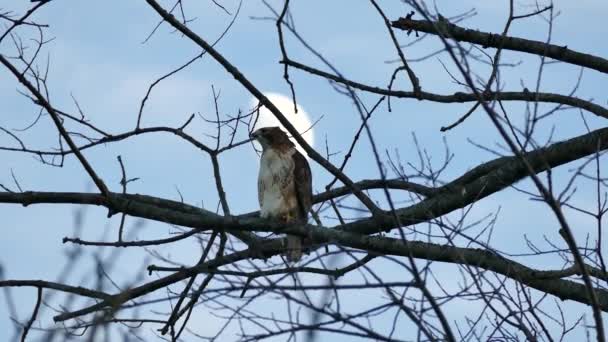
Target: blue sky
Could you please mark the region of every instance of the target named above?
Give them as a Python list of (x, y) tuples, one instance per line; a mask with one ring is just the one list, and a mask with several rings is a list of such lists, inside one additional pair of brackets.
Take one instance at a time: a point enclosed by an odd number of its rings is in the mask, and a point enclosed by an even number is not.
[[(160, 18), (144, 1), (53, 1), (34, 16), (37, 21), (50, 24), (45, 34), (56, 39), (46, 47), (50, 61), (49, 84), (53, 106), (71, 112), (76, 112), (70, 93), (76, 98), (91, 122), (115, 134), (134, 128), (141, 99), (152, 81), (199, 53), (199, 48), (164, 25), (146, 44), (141, 44)], [(141, 179), (129, 185), (129, 191), (178, 200), (181, 194), (186, 202), (215, 209), (217, 201), (209, 157), (169, 134), (144, 135), (90, 150), (85, 155), (113, 191), (119, 191), (120, 170), (115, 156), (122, 155), (129, 176)], [(397, 57), (382, 21), (367, 1), (335, 1), (293, 1), (292, 10), (299, 32), (352, 80), (385, 87), (395, 66), (384, 62)], [(380, 151), (399, 152), (402, 160), (415, 162), (417, 158), (411, 137), (413, 133), (439, 166), (443, 151), (442, 139), (446, 138), (455, 159), (441, 180), (448, 181), (493, 156), (471, 145), (467, 139), (489, 146), (501, 140), (481, 110), (456, 129), (441, 134), (439, 128), (456, 120), (470, 105), (439, 104), (409, 100), (393, 101), (392, 113), (383, 105), (370, 121)], [(72, 233), (74, 206), (40, 205), (29, 207), (0, 205), (0, 214), (3, 218), (3, 237), (0, 241), (0, 261), (8, 279), (54, 279), (64, 263), (64, 252), (71, 247), (61, 244), (61, 238)], [(252, 97), (208, 56), (155, 88), (144, 110), (143, 126), (179, 126), (193, 113), (214, 116), (211, 86), (220, 91), (219, 108), (230, 115), (250, 108)], [(218, 49), (264, 92), (287, 94), (289, 90), (284, 80), (274, 23), (249, 18), (270, 15), (259, 1), (243, 2), (240, 16)], [(345, 152), (360, 121), (349, 99), (336, 94), (326, 81), (293, 69), (289, 74), (296, 86), (298, 102), (315, 121), (315, 149), (325, 152), (325, 138), (332, 152)], [(556, 224), (545, 205), (533, 202), (511, 189), (475, 204), (475, 218), (501, 208), (492, 246), (515, 253), (526, 251), (523, 235), (541, 244), (544, 236), (558, 241)], [(554, 2), (561, 14), (553, 27), (552, 42), (579, 51), (607, 57), (605, 18), (608, 4), (590, 0), (573, 2), (563, 0)], [(93, 191), (90, 180), (74, 158), (68, 158), (62, 169), (42, 165), (29, 155), (0, 151), (0, 183), (12, 187), (11, 169), (25, 190), (54, 191)], [(233, 214), (256, 210), (257, 156), (249, 144), (221, 156), (224, 183)], [(495, 32), (503, 31), (508, 1), (436, 1), (445, 17), (476, 7), (477, 15), (467, 20), (462, 26)], [(16, 91), (21, 89), (6, 69), (0, 69), (1, 125), (6, 128), (24, 128), (38, 115), (35, 107)], [(214, 41), (232, 19), (209, 1), (187, 1), (185, 9), (196, 19), (189, 27), (210, 41)], [(439, 60), (450, 64), (447, 56), (443, 55), (412, 65), (424, 90), (445, 94), (459, 90), (439, 64)], [(502, 71), (506, 90), (520, 90), (522, 82), (532, 90), (540, 59), (517, 53), (504, 53), (504, 61), (523, 62), (520, 66)], [(574, 85), (580, 69), (553, 63), (545, 69), (541, 90), (567, 94)], [(82, 237), (93, 240), (115, 236), (119, 218), (105, 219), (105, 210), (88, 207)], [(369, 158), (370, 143), (361, 140), (346, 171), (353, 180), (378, 177), (378, 170)], [(33, 129), (19, 134), (30, 147), (56, 147), (57, 135), (50, 119), (45, 116)], [(576, 110), (560, 112), (555, 120), (543, 125), (545, 130), (556, 124), (556, 141), (586, 132)], [(585, 69), (578, 96), (606, 105), (604, 75)], [(143, 250), (122, 250), (119, 264), (113, 272), (115, 278), (124, 285), (147, 256)], [(548, 27), (541, 19), (528, 19), (515, 23), (510, 34), (545, 41)], [(188, 265), (197, 261), (198, 246), (192, 241), (161, 251)], [(291, 59), (320, 68), (322, 64), (289, 37), (287, 44)], [(20, 304), (20, 319), (24, 319), (32, 309), (34, 289), (12, 291)], [(441, 46), (437, 39), (430, 39), (405, 51), (407, 58), (421, 57)], [(211, 142), (204, 134), (214, 134), (214, 127), (196, 118), (188, 131), (201, 140)], [(138, 236), (144, 238), (166, 236), (171, 227), (148, 222)], [(382, 1), (382, 6), (392, 20), (410, 11), (397, 1)], [(315, 191), (320, 192), (331, 178), (318, 165), (312, 165)], [(568, 212), (580, 239), (593, 223), (587, 218)], [(4, 297), (0, 295), (0, 335), (11, 330)], [(540, 268), (559, 268), (561, 264), (546, 257), (525, 261)], [(0, 1), (0, 8), (22, 12), (30, 2)], [(580, 305), (565, 303), (573, 317), (585, 311), (590, 322), (590, 310)], [(593, 198), (584, 195), (590, 185), (582, 184), (576, 200), (593, 205)], [(508, 104), (516, 120), (523, 120), (523, 105)], [(0, 53), (11, 53), (13, 48), (8, 40), (0, 44)], [(606, 125), (590, 114), (585, 115), (594, 128)], [(370, 108), (379, 97), (362, 94), (364, 101)], [(456, 274), (454, 266), (436, 265), (447, 274)], [(84, 273), (90, 265), (90, 255), (78, 265)], [(239, 2), (221, 1), (233, 13)], [(8, 137), (0, 134), (1, 146), (14, 144)], [(557, 171), (558, 177), (567, 177), (568, 165)], [(397, 87), (409, 90), (409, 82), (402, 78)], [(400, 41), (405, 43), (413, 39), (398, 31)], [(339, 164), (344, 154), (338, 154), (330, 160)], [(50, 315), (46, 314), (42, 326), (50, 326)], [(467, 309), (452, 308), (455, 316)], [(22, 30), (24, 37), (31, 38), (30, 32)], [(364, 299), (352, 306), (367, 304)]]

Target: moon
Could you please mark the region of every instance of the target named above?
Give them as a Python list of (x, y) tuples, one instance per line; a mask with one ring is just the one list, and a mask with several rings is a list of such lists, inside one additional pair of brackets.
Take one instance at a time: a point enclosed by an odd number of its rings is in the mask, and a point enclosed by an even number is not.
[[(307, 143), (312, 147), (314, 144), (314, 131), (310, 117), (304, 109), (297, 103), (297, 113), (294, 112), (293, 100), (289, 97), (276, 93), (263, 93), (284, 115), (296, 129)], [(253, 128), (253, 131), (263, 127), (278, 126), (289, 134), (282, 124), (276, 118), (266, 107), (262, 106), (259, 111), (259, 116)], [(308, 158), (307, 155), (294, 138), (290, 135), (290, 139), (301, 153)], [(258, 103), (258, 99), (252, 98), (250, 102), (253, 109)], [(261, 150), (261, 146), (254, 140), (254, 145), (257, 150)], [(256, 112), (252, 120), (256, 121)]]

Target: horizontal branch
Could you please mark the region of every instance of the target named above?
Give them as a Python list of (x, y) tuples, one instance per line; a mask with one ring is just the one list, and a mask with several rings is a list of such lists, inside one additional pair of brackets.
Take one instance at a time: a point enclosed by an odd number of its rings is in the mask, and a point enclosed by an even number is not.
[(320, 290), (360, 290), (382, 288), (415, 287), (418, 286), (413, 282), (387, 282), (385, 283), (341, 284), (313, 285), (294, 285), (290, 286), (280, 285), (261, 285), (239, 286), (232, 286), (228, 287), (207, 289), (206, 292), (210, 293), (215, 292), (226, 292), (247, 290), (253, 291), (258, 290), (297, 291)]
[[(255, 219), (252, 214), (235, 217), (225, 217), (200, 208), (179, 202), (143, 195), (110, 193), (107, 197), (89, 193), (51, 192), (0, 192), (0, 203), (18, 203), (24, 205), (39, 203), (64, 203), (98, 205), (106, 206), (112, 213), (124, 213), (129, 215), (187, 227), (204, 229), (237, 228), (242, 224), (249, 225), (250, 231), (265, 231), (268, 221)], [(502, 157), (478, 166), (451, 182), (435, 190), (433, 195), (416, 204), (395, 210), (402, 225), (414, 224), (436, 218), (468, 205), (505, 188), (527, 177), (528, 173), (523, 163), (517, 157)], [(604, 128), (527, 153), (523, 155), (538, 173), (593, 154), (608, 147), (608, 128)], [(393, 229), (398, 226), (398, 222), (390, 217), (368, 217), (335, 228), (340, 230), (362, 234), (372, 234)], [(339, 196), (347, 194), (346, 190), (336, 189), (341, 191), (324, 193), (316, 196), (316, 200), (324, 200), (331, 195)], [(409, 187), (408, 183), (403, 183), (403, 187)]]
[(403, 17), (397, 20), (392, 22), (392, 27), (408, 31), (412, 30), (431, 34), (440, 35), (460, 41), (467, 42), (480, 45), (485, 48), (489, 47), (498, 48), (529, 53), (541, 56), (546, 56), (553, 59), (585, 67), (599, 71), (603, 73), (608, 73), (608, 60), (589, 54), (578, 52), (571, 50), (567, 46), (561, 46), (550, 44), (543, 42), (508, 36), (503, 37), (502, 35), (464, 28), (448, 22), (445, 18), (441, 18), (437, 21), (415, 20)]
[[(0, 203), (13, 203), (28, 206), (34, 204), (79, 204), (105, 206), (113, 213), (126, 213), (133, 216), (137, 216), (134, 211), (124, 212), (125, 208), (119, 207), (113, 207), (111, 203), (115, 205), (126, 204), (140, 209), (136, 211), (142, 214), (161, 209), (166, 209), (184, 214), (190, 214), (198, 216), (211, 216), (224, 217), (207, 210), (184, 203), (146, 195), (134, 194), (111, 193), (111, 200), (109, 201), (95, 193), (63, 192), (0, 192)], [(363, 190), (380, 189), (384, 188), (410, 191), (424, 196), (428, 196), (440, 192), (443, 188), (433, 188), (411, 182), (394, 179), (387, 180), (373, 179), (367, 179), (354, 183)], [(348, 187), (342, 186), (313, 196), (313, 203), (318, 203), (339, 197), (352, 194), (352, 192)], [(237, 216), (242, 219), (247, 218), (258, 217), (258, 211)], [(150, 216), (138, 216), (147, 219), (156, 219)], [(159, 221), (166, 222), (166, 218), (160, 217)], [(69, 240), (64, 242), (76, 242)]]
[[(551, 294), (563, 300), (573, 300), (588, 305), (590, 304), (587, 288), (584, 284), (562, 279), (554, 279), (547, 281), (546, 272), (536, 270), (487, 250), (472, 248), (465, 248), (418, 241), (409, 241), (405, 243), (399, 239), (377, 236), (365, 236), (332, 229), (325, 229), (317, 227), (306, 227), (301, 229), (300, 234), (304, 233), (312, 237), (314, 241), (322, 240), (329, 241), (335, 241), (342, 245), (387, 255), (409, 256), (420, 259), (472, 266), (500, 274), (543, 292)], [(600, 309), (608, 313), (608, 291), (601, 289), (595, 288)], [(297, 232), (289, 229), (289, 233)]]
[[(546, 273), (556, 271), (542, 271), (533, 269), (489, 251), (473, 248), (465, 248), (418, 241), (409, 241), (405, 243), (399, 239), (377, 236), (367, 236), (348, 232), (309, 225), (305, 226), (288, 226), (272, 224), (265, 230), (277, 232), (309, 236), (315, 244), (322, 241), (336, 243), (346, 246), (388, 255), (409, 256), (421, 259), (471, 266), (497, 273), (543, 292), (551, 294), (563, 300), (572, 300), (588, 305), (589, 302), (585, 285), (573, 281), (562, 279), (554, 279), (547, 282)], [(247, 258), (252, 258), (260, 255), (265, 258), (284, 252), (282, 239), (269, 239), (257, 250), (250, 249), (223, 256), (190, 268), (185, 268), (167, 276), (119, 293), (104, 301), (76, 311), (58, 315), (54, 317), (54, 321), (62, 321), (95, 312), (109, 306), (115, 306), (183, 280), (199, 273), (222, 273), (221, 266), (231, 264)], [(600, 308), (604, 311), (608, 311), (608, 290), (595, 289)], [(247, 224), (242, 224), (241, 229), (247, 229)], [(237, 224), (231, 229), (239, 229)]]
[[(82, 151), (109, 143), (121, 141), (131, 137), (149, 133), (171, 133), (190, 143), (197, 148), (210, 154), (216, 153), (216, 152), (191, 136), (183, 131), (181, 128), (175, 128), (159, 126), (158, 127), (138, 128), (131, 131), (113, 135), (108, 135), (94, 141), (78, 146), (77, 150)], [(41, 156), (63, 156), (73, 154), (72, 150), (51, 151), (37, 150), (25, 148), (22, 146), (18, 148), (14, 147), (0, 147), (0, 150), (29, 153)]]
[[(106, 197), (99, 194), (28, 192), (19, 193), (0, 192), (0, 203), (19, 203), (26, 205), (37, 203), (69, 203), (99, 205), (105, 206), (113, 213), (121, 212), (130, 215), (183, 226), (207, 230), (222, 229), (228, 232), (245, 231), (253, 232), (258, 231), (286, 233), (311, 237), (315, 243), (333, 243), (378, 253), (408, 256), (439, 261), (470, 265), (498, 273), (563, 299), (570, 299), (588, 304), (587, 294), (583, 285), (572, 281), (558, 280), (547, 281), (543, 273), (484, 250), (463, 248), (413, 241), (405, 244), (399, 240), (367, 235), (403, 226), (430, 220), (471, 204), (528, 176), (527, 170), (519, 158), (512, 157), (502, 157), (481, 165), (437, 190), (434, 195), (412, 206), (395, 210), (399, 220), (382, 217), (365, 218), (329, 229), (325, 227), (311, 225), (301, 226), (288, 226), (254, 217), (225, 217), (206, 210), (178, 202), (148, 196), (111, 193)], [(55, 320), (63, 320), (93, 312), (109, 305), (115, 305), (117, 300), (121, 303), (182, 280), (201, 272), (208, 272), (224, 265), (248, 258), (267, 258), (283, 252), (282, 239), (264, 240), (257, 248), (234, 253), (176, 273), (115, 295), (112, 299), (78, 311), (59, 315)], [(529, 163), (537, 173), (593, 154), (608, 147), (608, 128), (603, 128), (578, 137), (561, 142), (524, 154)], [(608, 310), (608, 295), (601, 290), (597, 290), (602, 310)]]
[[(386, 180), (378, 179), (369, 179), (356, 182), (355, 184), (362, 190), (379, 189), (385, 189), (383, 188), (404, 190), (428, 197), (438, 192), (436, 188), (426, 186), (398, 179), (390, 179)], [(324, 201), (349, 194), (351, 194), (351, 190), (347, 187), (340, 187), (318, 194), (313, 197), (313, 202), (316, 203)]]
[[(349, 80), (311, 67), (291, 60), (281, 62), (293, 67), (324, 78), (333, 81), (367, 92), (399, 98), (413, 98), (442, 103), (456, 103), (475, 102), (479, 101), (477, 94), (469, 93), (457, 92), (453, 94), (445, 95), (437, 94), (423, 91), (419, 92), (392, 90), (368, 85)], [(550, 93), (524, 91), (520, 92), (486, 92), (482, 94), (484, 100), (489, 101), (520, 101), (537, 102), (554, 103), (571, 106), (582, 109), (601, 117), (608, 119), (608, 109), (594, 103), (576, 97)]]

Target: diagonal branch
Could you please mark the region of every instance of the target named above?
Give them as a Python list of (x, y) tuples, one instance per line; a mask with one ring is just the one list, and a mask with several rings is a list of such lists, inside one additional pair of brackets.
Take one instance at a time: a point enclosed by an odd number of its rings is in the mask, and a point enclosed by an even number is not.
[(112, 296), (103, 292), (93, 290), (81, 287), (77, 287), (53, 282), (38, 280), (0, 280), (0, 288), (5, 287), (29, 287), (44, 288), (57, 291), (79, 295), (85, 297), (93, 298), (98, 299), (108, 299)]
[(106, 185), (96, 173), (73, 141), (63, 126), (57, 113), (48, 101), (32, 83), (26, 79), (25, 75), (19, 72), (14, 65), (9, 62), (4, 56), (0, 55), (0, 63), (4, 65), (19, 81), (22, 84), (31, 92), (39, 103), (48, 112), (62, 137), (66, 142), (70, 148), (94, 182), (97, 187), (104, 196), (108, 195), (109, 191)]
[(376, 206), (370, 198), (366, 195), (342, 172), (317, 152), (303, 139), (295, 128), (290, 122), (270, 100), (256, 87), (233, 65), (222, 55), (198, 35), (192, 31), (178, 20), (171, 14), (166, 11), (154, 0), (145, 0), (162, 18), (187, 37), (206, 51), (219, 63), (242, 85), (265, 107), (272, 113), (294, 138), (310, 157), (335, 176), (343, 183), (347, 186), (352, 189), (353, 193), (374, 215), (381, 216), (383, 215), (382, 211)]
[[(501, 190), (529, 176), (528, 169), (518, 156), (499, 158), (479, 166), (464, 175), (440, 188), (444, 192), (426, 199), (409, 207), (395, 210), (400, 220), (405, 226), (427, 221), (466, 206)], [(608, 128), (602, 128), (584, 135), (529, 152), (522, 155), (532, 167), (536, 174), (604, 150), (608, 149)], [(362, 234), (370, 234), (392, 230), (395, 226), (395, 222), (389, 218), (382, 221), (374, 218), (367, 218), (343, 225), (341, 229)]]
[(38, 286), (37, 291), (37, 298), (36, 303), (34, 309), (30, 318), (24, 327), (23, 330), (21, 338), (21, 342), (25, 342), (27, 337), (28, 333), (37, 317), (42, 300), (42, 288)]
[(543, 56), (596, 70), (604, 73), (608, 73), (608, 60), (589, 54), (574, 51), (565, 46), (561, 46), (550, 44), (543, 42), (508, 36), (504, 37), (501, 35), (464, 28), (448, 22), (445, 18), (440, 17), (439, 21), (415, 20), (403, 17), (391, 23), (393, 27), (407, 31), (418, 31), (436, 35), (440, 35), (460, 41), (467, 42), (480, 45), (485, 48), (490, 47), (523, 52)]

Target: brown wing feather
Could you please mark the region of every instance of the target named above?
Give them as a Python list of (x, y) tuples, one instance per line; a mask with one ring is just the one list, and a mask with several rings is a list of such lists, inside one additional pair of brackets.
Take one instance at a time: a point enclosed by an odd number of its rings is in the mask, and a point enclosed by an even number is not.
[(310, 167), (305, 157), (297, 151), (292, 156), (294, 163), (294, 186), (298, 203), (298, 220), (302, 222), (307, 222), (308, 213), (312, 206), (312, 179)]

